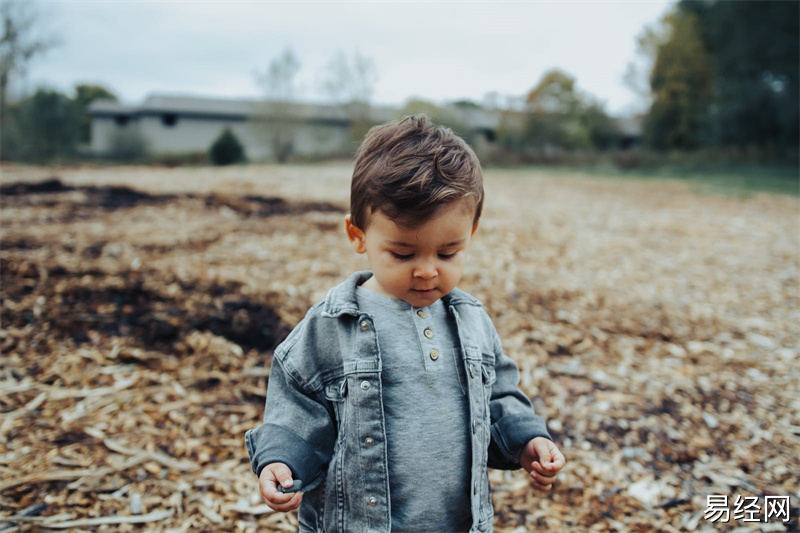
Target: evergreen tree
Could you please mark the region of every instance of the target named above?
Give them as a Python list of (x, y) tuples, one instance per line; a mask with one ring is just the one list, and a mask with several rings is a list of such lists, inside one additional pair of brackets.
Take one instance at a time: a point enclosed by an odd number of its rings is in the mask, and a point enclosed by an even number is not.
[(680, 12), (669, 16), (666, 20), (669, 35), (666, 41), (658, 46), (650, 80), (653, 102), (644, 124), (646, 141), (651, 145), (658, 148), (696, 148), (705, 142), (707, 118), (712, 96), (712, 77), (708, 53), (700, 37), (697, 19), (693, 14)]
[(81, 84), (76, 86), (75, 90), (76, 92), (75, 101), (80, 113), (80, 142), (89, 142), (91, 134), (91, 118), (88, 113), (88, 107), (91, 102), (102, 99), (117, 101), (117, 96), (103, 86), (86, 84)]
[(68, 157), (74, 154), (80, 134), (80, 113), (74, 102), (64, 94), (54, 90), (38, 89), (33, 95), (23, 101), (19, 107), (17, 127), (19, 156), (24, 159), (42, 162)]
[(699, 21), (700, 37), (709, 53), (713, 72), (714, 110), (710, 117), (714, 143), (724, 145), (772, 145), (782, 147), (797, 146), (800, 127), (798, 71), (800, 67), (800, 1), (740, 1), (736, 2), (684, 0), (678, 4), (679, 12), (693, 15)]
[(209, 156), (212, 162), (216, 165), (228, 165), (240, 162), (245, 160), (244, 149), (237, 137), (233, 133), (229, 128), (225, 128), (209, 149)]

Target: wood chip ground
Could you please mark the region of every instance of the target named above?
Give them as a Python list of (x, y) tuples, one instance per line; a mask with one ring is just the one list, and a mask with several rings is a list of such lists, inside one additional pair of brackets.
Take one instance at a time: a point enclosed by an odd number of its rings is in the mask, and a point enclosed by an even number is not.
[[(2, 292), (0, 352), (0, 531), (296, 531), (296, 514), (273, 513), (260, 502), (243, 441), (244, 432), (260, 423), (272, 348), (330, 287), (367, 264), (349, 248), (341, 224), (348, 205), (350, 165), (162, 169), (146, 167), (46, 168), (3, 166), (0, 265)], [(564, 173), (487, 170), (485, 211), (461, 285), (485, 303), (508, 352), (521, 368), (521, 383), (569, 461), (552, 493), (537, 493), (522, 472), (491, 471), (496, 531), (797, 531), (800, 494), (800, 293), (798, 282), (800, 203), (796, 197), (759, 194), (738, 197), (695, 192), (686, 182), (625, 180)], [(790, 521), (765, 520), (765, 497), (790, 496)], [(708, 495), (726, 495), (732, 520), (713, 523), (705, 517)], [(758, 498), (761, 523), (734, 520), (735, 498)]]

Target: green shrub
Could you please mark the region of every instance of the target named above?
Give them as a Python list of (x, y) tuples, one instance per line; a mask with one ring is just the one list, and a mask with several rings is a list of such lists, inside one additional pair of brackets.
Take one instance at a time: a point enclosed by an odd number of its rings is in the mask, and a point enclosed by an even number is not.
[(218, 138), (213, 143), (209, 150), (209, 157), (214, 165), (227, 165), (237, 163), (245, 160), (244, 148), (237, 138), (229, 128), (225, 128)]

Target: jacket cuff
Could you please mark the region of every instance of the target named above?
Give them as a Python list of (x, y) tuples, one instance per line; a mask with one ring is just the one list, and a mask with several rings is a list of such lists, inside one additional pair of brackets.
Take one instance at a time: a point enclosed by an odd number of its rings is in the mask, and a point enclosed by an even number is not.
[(299, 436), (282, 426), (266, 423), (245, 433), (245, 441), (253, 471), (258, 477), (266, 465), (277, 462), (285, 463), (291, 470), (294, 478), (303, 481), (303, 492), (310, 490), (320, 483), (322, 478), (322, 463), (316, 453), (315, 449)]
[(548, 431), (543, 418), (537, 415), (511, 415), (502, 418), (491, 426), (491, 440), (488, 452), (488, 459), (487, 466), (491, 468), (510, 470), (522, 468), (518, 461), (523, 448), (532, 438), (542, 437), (553, 440)]

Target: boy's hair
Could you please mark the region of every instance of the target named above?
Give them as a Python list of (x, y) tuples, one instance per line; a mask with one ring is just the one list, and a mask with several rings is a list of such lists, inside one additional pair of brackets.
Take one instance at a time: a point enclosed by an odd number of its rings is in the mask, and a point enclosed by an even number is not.
[(399, 225), (413, 228), (425, 223), (453, 202), (464, 199), (470, 200), (475, 205), (474, 224), (480, 219), (484, 196), (482, 170), (478, 159), (467, 143), (448, 128), (434, 125), (425, 114), (408, 117), (371, 128), (356, 153), (355, 167), (351, 185), (351, 221), (355, 226), (365, 230), (372, 212), (380, 211)]

